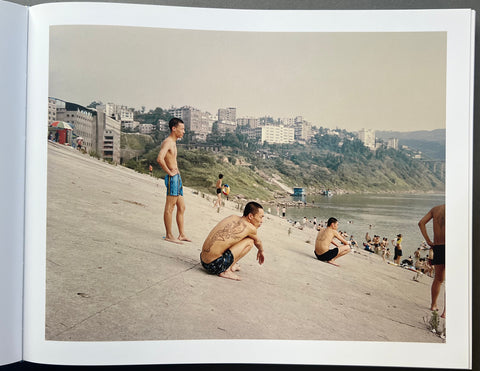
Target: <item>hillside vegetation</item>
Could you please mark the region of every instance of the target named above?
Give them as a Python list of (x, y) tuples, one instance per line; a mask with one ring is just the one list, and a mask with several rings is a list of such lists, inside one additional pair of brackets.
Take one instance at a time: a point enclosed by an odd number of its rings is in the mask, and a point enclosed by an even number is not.
[[(271, 180), (275, 179), (291, 187), (300, 186), (306, 188), (307, 193), (317, 193), (327, 188), (339, 192), (444, 192), (444, 174), (432, 172), (422, 161), (410, 157), (407, 152), (383, 148), (373, 152), (367, 148), (357, 139), (345, 139), (340, 136), (320, 134), (315, 136), (310, 145), (293, 144), (289, 145), (262, 145), (250, 143), (239, 134), (231, 134), (228, 140), (222, 139), (222, 149), (219, 154), (199, 149), (189, 150), (179, 142), (178, 149), (178, 164), (185, 185), (207, 193), (214, 194), (214, 187), (219, 173), (224, 174), (224, 182), (231, 186), (231, 196), (239, 195), (251, 199), (270, 200), (286, 193)], [(148, 172), (148, 165), (153, 164), (155, 176), (162, 177), (166, 175), (156, 162), (160, 144), (156, 143), (155, 147), (146, 149), (146, 153), (137, 160), (131, 159), (124, 164), (141, 172)]]
[(426, 156), (434, 160), (445, 161), (446, 149), (446, 129), (435, 129), (437, 130), (427, 131), (424, 130), (420, 131), (406, 132), (384, 131), (377, 131), (376, 136), (381, 139), (386, 140), (390, 138), (397, 138), (400, 147), (404, 145), (421, 152)]

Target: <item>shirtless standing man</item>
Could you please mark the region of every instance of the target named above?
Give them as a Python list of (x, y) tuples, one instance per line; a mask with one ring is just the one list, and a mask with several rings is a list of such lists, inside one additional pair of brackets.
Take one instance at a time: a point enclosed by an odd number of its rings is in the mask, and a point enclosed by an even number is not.
[(207, 237), (203, 245), (200, 257), (202, 265), (209, 273), (233, 280), (242, 280), (235, 272), (239, 270), (238, 261), (246, 255), (254, 245), (258, 248), (257, 259), (260, 265), (264, 263), (264, 249), (261, 241), (257, 235), (257, 229), (262, 225), (264, 214), (263, 206), (255, 202), (248, 202), (244, 209), (243, 216), (232, 215), (219, 222), (212, 230)]
[[(438, 311), (437, 301), (440, 291), (441, 286), (445, 279), (445, 204), (443, 204), (432, 208), (418, 223), (421, 232), (426, 242), (433, 249), (433, 259), (431, 264), (434, 266), (434, 279), (431, 288), (431, 310)], [(434, 238), (433, 243), (429, 237), (426, 228), (426, 224), (433, 218), (433, 230)], [(441, 317), (445, 319), (446, 309), (445, 307)]]
[(221, 202), (222, 184), (223, 174), (219, 174), (218, 179), (216, 183), (216, 190), (217, 198), (214, 202), (213, 208), (214, 207), (221, 207)]
[[(315, 244), (315, 250), (314, 252), (318, 260), (326, 262), (336, 266), (340, 266), (334, 262), (335, 260), (342, 256), (346, 255), (350, 250), (350, 242), (346, 241), (337, 231), (338, 227), (338, 222), (336, 218), (332, 217), (328, 219), (326, 228), (320, 230), (317, 236)], [(334, 241), (335, 238), (342, 242), (342, 245), (340, 245)], [(333, 249), (329, 249), (330, 244), (337, 246)]]
[[(171, 242), (182, 244), (182, 241), (192, 241), (185, 236), (184, 229), (184, 219), (185, 205), (183, 195), (183, 187), (181, 177), (177, 165), (177, 150), (176, 141), (182, 138), (185, 132), (184, 124), (182, 120), (178, 118), (172, 118), (169, 123), (170, 135), (163, 141), (157, 158), (157, 162), (167, 174), (165, 177), (165, 184), (167, 188), (167, 193), (164, 212), (164, 221), (166, 232), (165, 240)], [(179, 232), (179, 237), (175, 238), (172, 232), (172, 217), (174, 206), (177, 206), (176, 220)]]

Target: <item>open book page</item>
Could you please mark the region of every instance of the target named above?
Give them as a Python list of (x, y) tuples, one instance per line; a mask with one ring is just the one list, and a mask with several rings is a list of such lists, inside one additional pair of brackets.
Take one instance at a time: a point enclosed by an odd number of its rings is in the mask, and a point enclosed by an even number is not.
[[(471, 86), (473, 13), (468, 10), (434, 11), (258, 11), (180, 8), (147, 5), (58, 3), (35, 6), (30, 9), (26, 221), (25, 359), (32, 362), (67, 364), (252, 363), (313, 364), (437, 367), (469, 367), (471, 344), (471, 270), (470, 210), (471, 192)], [(288, 239), (283, 220), (268, 217), (259, 233), (269, 253), (261, 269), (245, 257), (241, 283), (205, 275), (198, 259), (207, 232), (226, 210), (213, 214), (211, 204), (185, 185), (188, 231), (193, 242), (180, 247), (162, 239), (164, 182), (100, 160), (73, 148), (68, 126), (62, 137), (47, 139), (48, 98), (55, 98), (64, 112), (99, 118), (100, 112), (88, 108), (85, 99), (126, 100), (123, 91), (134, 92), (128, 105), (159, 99), (159, 105), (188, 105), (186, 96), (212, 97), (210, 89), (223, 92), (215, 97), (220, 108), (239, 103), (220, 98), (241, 90), (244, 81), (235, 74), (247, 66), (259, 82), (248, 95), (266, 103), (272, 95), (287, 105), (282, 87), (291, 85), (296, 97), (301, 89), (294, 85), (296, 79), (324, 76), (323, 84), (346, 81), (341, 70), (317, 71), (335, 50), (344, 57), (331, 64), (345, 67), (357, 64), (363, 52), (357, 41), (360, 37), (371, 58), (361, 66), (372, 73), (370, 63), (379, 70), (390, 53), (376, 54), (379, 37), (385, 46), (402, 36), (403, 52), (433, 50), (442, 63), (432, 62), (441, 73), (433, 84), (443, 95), (433, 109), (441, 113), (438, 125), (446, 128), (446, 162), (447, 244), (456, 248), (445, 251), (448, 263), (446, 286), (449, 330), (445, 341), (429, 332), (417, 313), (428, 313), (429, 276), (419, 283), (401, 277), (404, 271), (380, 262), (363, 264), (364, 253), (346, 255), (344, 265), (335, 271), (326, 271), (328, 265), (314, 265), (311, 246)], [(333, 95), (363, 97), (368, 94), (389, 91), (386, 86), (395, 81), (393, 101), (411, 93), (422, 103), (417, 91), (425, 89), (422, 83), (406, 86), (391, 77), (392, 71), (384, 76), (388, 84), (380, 86), (367, 79), (358, 93), (329, 86)], [(384, 304), (368, 290), (352, 302), (353, 288), (377, 278), (383, 287), (393, 275), (406, 296), (398, 303)], [(240, 51), (242, 65), (230, 54), (228, 68), (211, 72), (206, 69), (224, 58), (234, 44)], [(310, 54), (321, 41), (330, 46), (311, 63), (303, 63), (301, 56)], [(282, 63), (293, 46), (301, 68)], [(320, 100), (318, 86), (307, 89), (313, 106)], [(211, 80), (194, 87), (190, 81), (207, 72)], [(432, 357), (391, 357), (392, 348), (399, 355), (436, 354)], [(398, 102), (395, 112), (413, 109)], [(379, 273), (377, 277), (365, 276), (375, 266)], [(150, 79), (162, 75), (152, 91)], [(223, 91), (213, 83), (225, 80)], [(256, 59), (247, 58), (255, 45)], [(414, 325), (410, 325), (409, 313), (415, 313)], [(263, 52), (272, 60), (265, 66)], [(436, 41), (420, 45), (418, 39)], [(377, 111), (371, 102), (372, 120)], [(339, 53), (339, 45), (350, 45)], [(400, 63), (397, 68), (407, 76)], [(330, 316), (331, 322), (321, 320)]]
[(2, 299), (0, 307), (0, 365), (21, 360), (22, 356), (23, 269), (24, 198), (25, 135), (26, 91), (27, 43), (27, 30), (28, 8), (20, 5), (0, 1), (0, 32), (2, 36), (0, 41), (1, 71), (0, 98), (2, 102), (2, 144), (0, 148), (0, 169), (2, 180), (0, 184), (1, 203), (0, 226), (0, 295)]

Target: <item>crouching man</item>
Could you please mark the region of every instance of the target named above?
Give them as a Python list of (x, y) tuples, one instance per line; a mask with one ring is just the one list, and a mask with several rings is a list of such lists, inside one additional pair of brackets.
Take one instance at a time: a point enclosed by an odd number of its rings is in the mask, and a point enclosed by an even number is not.
[[(350, 250), (350, 242), (346, 241), (338, 232), (338, 222), (336, 218), (332, 217), (328, 219), (327, 227), (319, 232), (316, 239), (315, 248), (314, 252), (317, 259), (336, 266), (340, 266), (335, 262), (339, 257), (346, 255)], [(329, 248), (331, 243), (337, 247), (331, 249)], [(339, 240), (343, 244), (339, 244), (335, 240)]]
[(257, 229), (262, 225), (264, 214), (263, 206), (255, 202), (248, 202), (244, 209), (243, 216), (232, 215), (219, 222), (212, 230), (207, 237), (203, 245), (200, 257), (202, 265), (209, 273), (233, 280), (242, 280), (235, 272), (239, 270), (238, 261), (246, 255), (251, 250), (254, 245), (257, 247), (257, 259), (260, 265), (264, 263), (264, 252), (262, 243), (257, 234)]

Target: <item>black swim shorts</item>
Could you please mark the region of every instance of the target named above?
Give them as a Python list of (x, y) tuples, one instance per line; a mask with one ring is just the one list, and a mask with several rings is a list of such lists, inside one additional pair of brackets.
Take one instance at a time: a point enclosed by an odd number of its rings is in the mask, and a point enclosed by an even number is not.
[(319, 261), (320, 260), (326, 262), (331, 260), (337, 256), (338, 254), (338, 248), (336, 247), (332, 249), (331, 249), (324, 253), (320, 255), (318, 255), (314, 250), (315, 255)]
[(216, 191), (217, 194), (220, 194), (221, 192), (221, 188), (217, 188)]
[(234, 258), (232, 253), (229, 249), (224, 252), (222, 256), (221, 256), (215, 260), (207, 264), (205, 263), (201, 260), (202, 265), (210, 274), (214, 274), (217, 275), (227, 270), (232, 264), (234, 260)]
[(433, 258), (431, 261), (431, 265), (445, 265), (445, 245), (436, 245), (432, 247), (433, 251)]
[(397, 247), (395, 247), (395, 248), (394, 252), (395, 250), (394, 260), (398, 259), (397, 258), (402, 256), (402, 249), (401, 249)]

